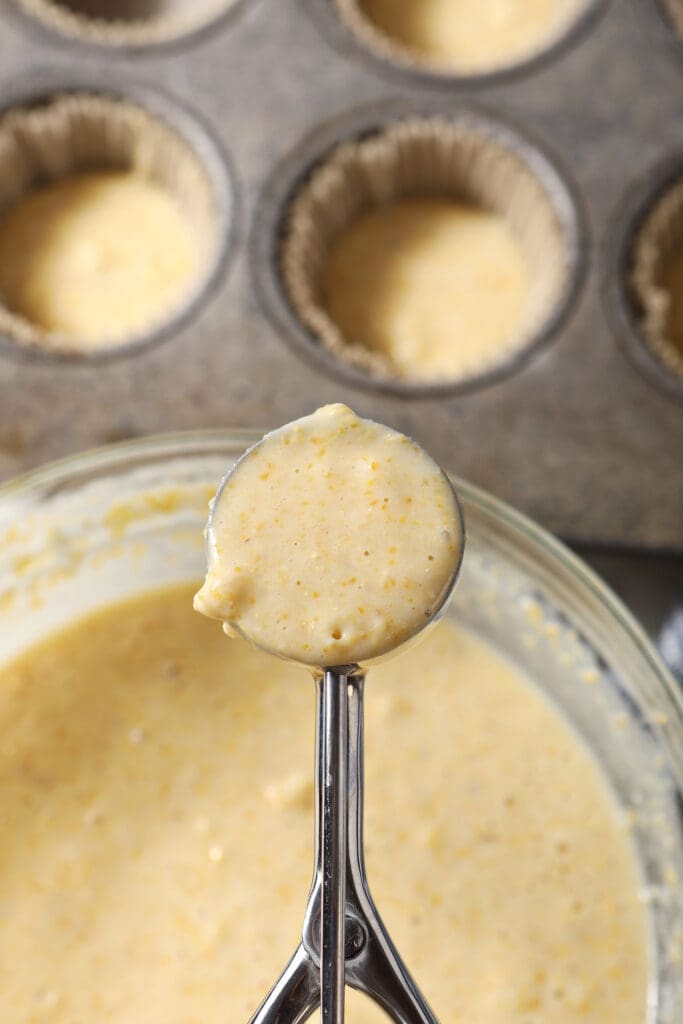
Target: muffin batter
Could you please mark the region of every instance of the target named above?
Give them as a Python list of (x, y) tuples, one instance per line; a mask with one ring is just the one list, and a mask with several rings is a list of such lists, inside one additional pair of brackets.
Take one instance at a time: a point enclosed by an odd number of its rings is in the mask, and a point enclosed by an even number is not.
[(27, 195), (0, 221), (0, 299), (8, 308), (48, 334), (57, 334), (72, 342), (72, 347), (85, 350), (127, 340), (173, 310), (188, 290), (199, 263), (198, 244), (191, 225), (171, 195), (160, 186), (133, 173), (112, 171), (75, 175), (40, 188)]
[(451, 70), (466, 72), (486, 71), (523, 59), (553, 42), (581, 6), (576, 0), (400, 0), (357, 0), (359, 8), (373, 25), (392, 40), (425, 59)]
[(524, 255), (505, 219), (496, 213), (448, 200), (407, 199), (382, 206), (360, 217), (333, 245), (322, 285), (323, 305), (346, 339), (383, 355), (398, 375), (428, 381), (459, 378), (486, 370), (508, 356), (518, 342), (531, 288), (531, 272)]
[(217, 495), (209, 534), (207, 578), (194, 603), (198, 611), (223, 621), (229, 635), (242, 635), (267, 650), (308, 665), (327, 666), (366, 661), (388, 652), (419, 633), (445, 601), (461, 559), (463, 538), (459, 510), (451, 485), (440, 467), (415, 442), (388, 427), (360, 418), (344, 405), (335, 403), (272, 432), (244, 456)]
[[(227, 644), (217, 628), (191, 610), (191, 589), (182, 587), (109, 608), (32, 649), (0, 673), (0, 1005), (2, 1024), (217, 1024), (246, 1022), (298, 941), (312, 862), (313, 688), (304, 671), (265, 656), (239, 640)], [(367, 690), (367, 852), (370, 881), (390, 931), (443, 1024), (645, 1024), (646, 924), (630, 842), (593, 761), (555, 713), (504, 660), (474, 637), (441, 622), (420, 646), (373, 670)], [(348, 993), (349, 1024), (381, 1024), (383, 1012), (355, 993)]]

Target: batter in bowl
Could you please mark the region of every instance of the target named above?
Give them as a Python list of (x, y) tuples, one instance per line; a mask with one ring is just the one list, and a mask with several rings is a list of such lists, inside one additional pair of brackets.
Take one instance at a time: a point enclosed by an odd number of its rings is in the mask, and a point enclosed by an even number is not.
[(383, 205), (359, 217), (333, 244), (322, 283), (323, 305), (345, 339), (382, 355), (397, 375), (426, 382), (461, 378), (487, 370), (508, 357), (523, 340), (523, 323), (531, 294), (531, 271), (523, 251), (505, 218), (497, 213), (450, 200), (412, 198)]
[(132, 172), (107, 171), (78, 174), (39, 188), (28, 194), (0, 221), (0, 302), (44, 332), (67, 340), (73, 349), (86, 351), (125, 341), (150, 327), (178, 307), (179, 299), (188, 293), (200, 264), (199, 243), (191, 223), (172, 195), (158, 185)]
[(580, 0), (400, 0), (355, 0), (359, 8), (371, 24), (390, 39), (413, 53), (416, 57), (455, 72), (483, 72), (505, 66), (532, 55), (553, 42), (581, 8)]
[[(226, 642), (219, 629), (192, 611), (189, 585), (113, 606), (38, 644), (0, 672), (0, 992), (2, 1024), (217, 1024), (246, 1022), (297, 941), (312, 862), (313, 688), (305, 670), (266, 656), (240, 640)], [(374, 669), (367, 693), (367, 855), (370, 880), (387, 925), (443, 1024), (644, 1024), (646, 1017), (646, 920), (628, 829), (592, 759), (565, 723), (518, 672), (478, 638), (441, 621), (417, 647)], [(350, 991), (349, 1024), (379, 1024), (387, 1019), (375, 1005)]]

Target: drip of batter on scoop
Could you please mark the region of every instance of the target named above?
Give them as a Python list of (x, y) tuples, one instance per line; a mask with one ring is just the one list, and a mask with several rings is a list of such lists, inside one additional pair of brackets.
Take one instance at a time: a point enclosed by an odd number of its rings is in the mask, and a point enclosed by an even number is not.
[(457, 501), (449, 481), (438, 465), (413, 441), (394, 430), (359, 417), (343, 404), (329, 405), (270, 434), (244, 456), (217, 495), (208, 540), (208, 574), (195, 600), (195, 609), (224, 622), (227, 633), (242, 635), (258, 646), (292, 660), (319, 667), (365, 662), (387, 653), (419, 633), (441, 607), (450, 590), (461, 557), (463, 536)]

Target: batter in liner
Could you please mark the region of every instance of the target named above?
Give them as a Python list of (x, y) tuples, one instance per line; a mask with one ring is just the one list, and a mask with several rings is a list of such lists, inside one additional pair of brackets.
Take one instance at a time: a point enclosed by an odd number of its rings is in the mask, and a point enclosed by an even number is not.
[(323, 305), (346, 339), (383, 355), (398, 375), (425, 381), (455, 379), (484, 371), (509, 356), (517, 348), (531, 289), (531, 270), (505, 218), (494, 212), (446, 199), (402, 199), (365, 213), (344, 232), (332, 247), (322, 284)]
[(0, 302), (47, 334), (57, 334), (71, 342), (74, 349), (90, 350), (125, 340), (148, 328), (175, 308), (188, 290), (199, 265), (198, 241), (191, 224), (171, 194), (155, 183), (131, 172), (107, 171), (75, 175), (37, 189), (27, 195), (0, 221)]
[(481, 72), (495, 69), (525, 58), (553, 42), (581, 7), (579, 0), (400, 0), (357, 0), (360, 9), (370, 22), (390, 39), (433, 63), (456, 72)]

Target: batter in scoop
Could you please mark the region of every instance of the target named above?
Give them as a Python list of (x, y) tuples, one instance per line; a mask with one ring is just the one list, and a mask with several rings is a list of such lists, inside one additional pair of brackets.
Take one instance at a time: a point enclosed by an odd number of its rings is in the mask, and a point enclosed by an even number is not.
[(227, 633), (244, 636), (265, 649), (304, 664), (322, 667), (367, 661), (392, 650), (421, 631), (446, 600), (462, 554), (463, 532), (457, 501), (446, 475), (421, 447), (395, 430), (356, 416), (348, 407), (335, 403), (270, 433), (243, 457), (216, 496), (208, 538), (208, 574), (195, 600), (196, 609), (224, 622)]
[[(298, 940), (312, 860), (313, 687), (307, 671), (261, 654), (239, 639), (228, 643), (215, 625), (192, 611), (190, 585), (113, 606), (48, 639), (0, 670), (0, 1020), (5, 1024), (240, 1024), (247, 1021)], [(390, 930), (442, 1024), (644, 1024), (646, 1020), (646, 925), (631, 841), (595, 763), (563, 721), (518, 672), (478, 638), (441, 621), (418, 646), (373, 669), (367, 692), (367, 853), (369, 880)], [(387, 1024), (382, 1011), (353, 991), (348, 993), (348, 1024)]]

